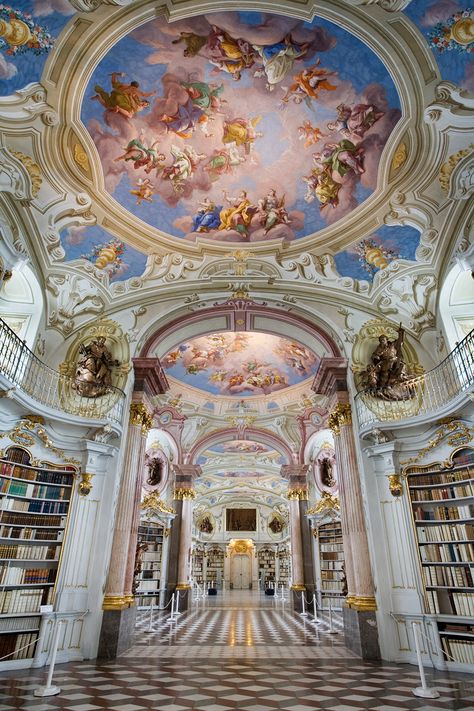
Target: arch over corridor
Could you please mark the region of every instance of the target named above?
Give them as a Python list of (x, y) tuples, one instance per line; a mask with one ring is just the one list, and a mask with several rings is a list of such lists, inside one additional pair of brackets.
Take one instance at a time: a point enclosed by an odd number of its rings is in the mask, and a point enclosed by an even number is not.
[(199, 456), (204, 450), (212, 446), (226, 441), (239, 440), (255, 441), (268, 446), (280, 453), (285, 460), (282, 464), (293, 464), (297, 462), (297, 457), (296, 453), (292, 451), (285, 441), (270, 431), (259, 428), (248, 427), (243, 430), (236, 427), (230, 427), (225, 429), (221, 429), (210, 433), (197, 440), (187, 454), (185, 458), (185, 464), (196, 464)]

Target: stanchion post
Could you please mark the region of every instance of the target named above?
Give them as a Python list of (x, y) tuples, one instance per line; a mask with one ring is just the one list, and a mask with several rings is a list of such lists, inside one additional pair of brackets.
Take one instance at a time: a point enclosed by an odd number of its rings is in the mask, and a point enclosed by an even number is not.
[(176, 600), (175, 611), (174, 613), (176, 618), (182, 614), (183, 613), (179, 612), (179, 603), (180, 595), (179, 591), (176, 591)]
[(56, 620), (56, 622), (53, 636), (51, 650), (51, 656), (48, 675), (47, 678), (46, 685), (35, 689), (33, 693), (35, 697), (47, 697), (59, 694), (61, 692), (61, 688), (51, 684), (55, 666), (60, 632), (60, 625), (62, 620)]
[(422, 660), (419, 640), (417, 623), (412, 622), (412, 626), (413, 632), (418, 665), (421, 683), (421, 687), (417, 687), (412, 690), (413, 695), (423, 698), (438, 698), (440, 695), (436, 688), (427, 687), (426, 680)]
[(313, 594), (313, 617), (314, 615), (313, 623), (316, 624), (320, 624), (321, 621), (318, 619), (317, 614), (317, 603), (316, 594)]
[(306, 612), (305, 605), (305, 592), (303, 591), (301, 592), (302, 606), (302, 612), (299, 614), (304, 617), (307, 616), (308, 613)]
[(169, 617), (167, 622), (170, 623), (174, 622), (174, 608), (175, 596), (175, 592), (173, 592), (171, 599), (171, 612), (170, 617)]

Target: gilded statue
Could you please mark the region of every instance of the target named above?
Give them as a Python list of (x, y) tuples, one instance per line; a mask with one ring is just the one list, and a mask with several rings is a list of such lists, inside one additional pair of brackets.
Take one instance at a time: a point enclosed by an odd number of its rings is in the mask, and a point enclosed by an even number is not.
[(111, 385), (111, 367), (119, 365), (119, 361), (115, 360), (105, 344), (105, 336), (99, 336), (86, 346), (82, 343), (79, 348), (79, 357), (75, 373), (75, 379), (72, 386), (82, 397), (95, 398), (109, 392)]
[(371, 357), (371, 362), (363, 374), (366, 384), (376, 397), (388, 400), (403, 400), (413, 396), (408, 382), (412, 376), (408, 373), (402, 354), (402, 347), (405, 333), (400, 323), (397, 338), (391, 342), (385, 334), (380, 335), (378, 344)]

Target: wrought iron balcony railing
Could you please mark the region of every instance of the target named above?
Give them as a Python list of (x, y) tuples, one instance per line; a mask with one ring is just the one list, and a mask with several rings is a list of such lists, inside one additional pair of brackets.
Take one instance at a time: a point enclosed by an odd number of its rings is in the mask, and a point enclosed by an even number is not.
[(474, 330), (469, 333), (441, 363), (431, 371), (408, 380), (404, 385), (408, 395), (405, 400), (384, 400), (377, 396), (376, 391), (371, 387), (358, 392), (355, 398), (355, 403), (360, 430), (365, 430), (370, 426), (379, 423), (406, 420), (414, 417), (430, 415), (442, 411), (462, 395), (467, 393), (474, 387)]
[(81, 395), (74, 387), (75, 380), (52, 369), (35, 356), (22, 340), (12, 331), (4, 321), (0, 318), (0, 374), (6, 378), (13, 385), (36, 401), (49, 408), (83, 418), (97, 420), (104, 420), (117, 423), (122, 423), (125, 395), (123, 391), (110, 385), (101, 397), (92, 398)]

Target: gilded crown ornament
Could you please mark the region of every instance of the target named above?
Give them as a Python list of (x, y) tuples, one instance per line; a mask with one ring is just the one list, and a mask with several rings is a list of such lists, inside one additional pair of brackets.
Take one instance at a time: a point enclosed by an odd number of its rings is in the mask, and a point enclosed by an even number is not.
[(351, 407), (349, 403), (338, 403), (329, 416), (328, 421), (328, 425), (334, 435), (340, 435), (340, 427), (344, 425), (348, 425), (352, 424), (352, 418)]
[(193, 499), (197, 496), (194, 490), (190, 488), (176, 488), (174, 494), (174, 499), (177, 500)]
[(153, 417), (146, 407), (143, 403), (132, 403), (130, 407), (130, 424), (132, 425), (141, 426), (142, 430), (142, 434), (146, 436), (150, 430), (153, 426)]
[(287, 498), (290, 500), (307, 500), (308, 498), (308, 493), (306, 489), (302, 488), (296, 488), (292, 489), (289, 489), (287, 494)]

